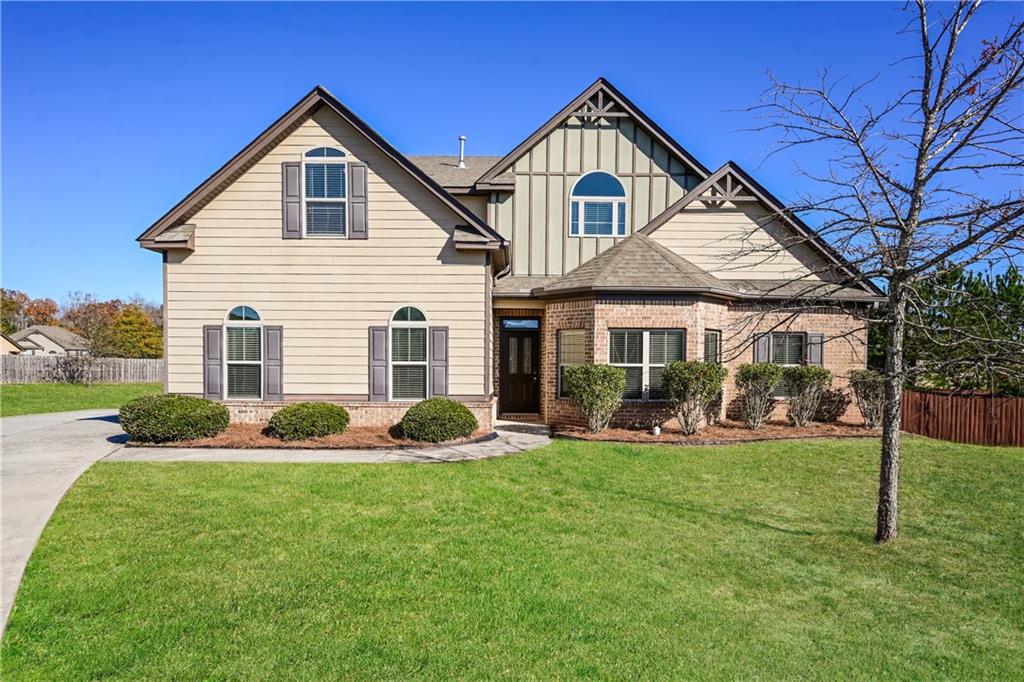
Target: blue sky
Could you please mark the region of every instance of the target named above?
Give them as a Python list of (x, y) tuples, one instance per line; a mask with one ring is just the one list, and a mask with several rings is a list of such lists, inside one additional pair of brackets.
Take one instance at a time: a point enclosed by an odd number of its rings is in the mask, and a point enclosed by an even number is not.
[[(913, 51), (912, 38), (896, 34), (909, 17), (898, 3), (562, 4), (90, 4), (2, 4), (2, 125), (2, 286), (60, 300), (69, 290), (85, 290), (104, 298), (138, 293), (157, 301), (161, 296), (160, 256), (137, 247), (135, 237), (318, 83), (323, 84), (406, 154), (456, 153), (458, 134), (468, 135), (467, 154), (505, 154), (600, 74), (608, 78), (701, 161), (714, 169), (730, 158), (751, 170), (766, 187), (784, 199), (807, 187), (795, 173), (794, 161), (812, 165), (814, 157), (786, 155), (764, 160), (773, 138), (742, 131), (754, 122), (742, 109), (756, 103), (770, 71), (787, 80), (810, 80), (821, 66), (859, 79), (879, 74), (879, 89), (904, 83), (910, 65), (893, 63)], [(989, 5), (974, 26), (979, 36), (1001, 32), (1018, 7), (1013, 2)]]

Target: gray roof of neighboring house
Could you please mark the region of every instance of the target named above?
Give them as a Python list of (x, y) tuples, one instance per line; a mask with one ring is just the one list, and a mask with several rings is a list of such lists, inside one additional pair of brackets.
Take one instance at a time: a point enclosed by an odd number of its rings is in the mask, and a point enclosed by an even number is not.
[(648, 291), (717, 293), (731, 296), (735, 292), (724, 282), (645, 235), (637, 233), (627, 238), (553, 282), (543, 286), (537, 295), (546, 296), (589, 291)]
[[(480, 176), (504, 157), (498, 156), (464, 156), (466, 167), (462, 169), (458, 168), (458, 156), (409, 156), (408, 158), (436, 182), (446, 188), (457, 188), (468, 189), (472, 187)], [(500, 176), (504, 179), (508, 175), (508, 181), (512, 180), (511, 172)]]
[(21, 345), (23, 340), (35, 333), (41, 334), (66, 350), (73, 350), (88, 349), (89, 345), (87, 339), (71, 331), (58, 326), (46, 325), (32, 325), (10, 335), (12, 339)]

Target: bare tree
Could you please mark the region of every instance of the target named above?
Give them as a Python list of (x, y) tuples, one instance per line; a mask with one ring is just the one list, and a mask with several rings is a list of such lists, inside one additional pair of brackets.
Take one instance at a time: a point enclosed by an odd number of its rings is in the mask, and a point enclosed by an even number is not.
[[(777, 152), (809, 145), (830, 161), (825, 172), (802, 172), (820, 188), (815, 195), (803, 197), (784, 213), (791, 215), (809, 214), (820, 227), (816, 232), (851, 264), (856, 272), (831, 264), (814, 273), (815, 287), (878, 283), (886, 294), (883, 323), (886, 329), (885, 396), (875, 542), (883, 543), (897, 538), (900, 449), (901, 396), (908, 369), (904, 365), (904, 343), (909, 324), (935, 324), (936, 315), (925, 315), (917, 291), (952, 269), (1012, 262), (1024, 252), (1024, 196), (1020, 180), (1024, 163), (1022, 22), (1014, 19), (1000, 35), (966, 41), (967, 27), (981, 8), (981, 0), (941, 6), (936, 17), (932, 6), (920, 0), (904, 9), (914, 15), (903, 31), (914, 47), (915, 79), (880, 105), (869, 102), (875, 79), (851, 86), (825, 72), (814, 85), (790, 84), (773, 79), (763, 102), (752, 109), (763, 119), (762, 129), (779, 133)], [(744, 256), (757, 252), (770, 259), (772, 249), (791, 248), (805, 236), (769, 246), (744, 244)], [(789, 314), (798, 315), (802, 302), (814, 297), (806, 292), (788, 305)], [(962, 342), (969, 345), (992, 337), (984, 327)], [(1020, 357), (1021, 348), (1007, 348), (1003, 345), (1000, 357)]]

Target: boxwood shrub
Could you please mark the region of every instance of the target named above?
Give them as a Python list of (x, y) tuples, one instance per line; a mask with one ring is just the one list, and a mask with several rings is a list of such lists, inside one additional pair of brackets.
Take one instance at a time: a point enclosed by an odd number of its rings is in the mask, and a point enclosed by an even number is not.
[(344, 432), (351, 420), (346, 408), (335, 404), (315, 402), (303, 402), (286, 406), (274, 413), (269, 421), (269, 432), (272, 436), (285, 440), (303, 440), (308, 438), (321, 437)]
[(197, 397), (168, 394), (142, 396), (127, 403), (119, 411), (121, 428), (129, 435), (131, 441), (157, 443), (209, 437), (213, 437), (225, 429), (229, 422), (229, 412), (224, 405)]
[(420, 402), (408, 409), (398, 426), (400, 432), (403, 436), (412, 440), (436, 443), (467, 437), (474, 433), (479, 427), (477, 419), (467, 407), (461, 403), (444, 397), (435, 397)]
[(773, 392), (777, 384), (782, 380), (783, 367), (769, 363), (749, 363), (739, 366), (736, 377), (736, 385), (739, 392), (738, 401), (738, 407), (741, 413), (741, 417), (748, 429), (756, 429), (762, 426), (775, 405)]
[(829, 390), (832, 382), (832, 372), (821, 367), (808, 365), (785, 367), (783, 374), (783, 380), (788, 388), (789, 396), (787, 416), (792, 426), (803, 427), (810, 423), (817, 411), (825, 392)]
[(686, 435), (694, 435), (707, 418), (710, 404), (720, 395), (728, 371), (722, 364), (702, 361), (678, 361), (670, 364), (665, 368), (662, 378), (662, 388), (669, 395), (682, 431)]
[(563, 383), (570, 398), (577, 406), (587, 420), (589, 432), (599, 432), (606, 428), (621, 404), (626, 386), (626, 372), (623, 368), (600, 364), (578, 364), (567, 366), (564, 371)]

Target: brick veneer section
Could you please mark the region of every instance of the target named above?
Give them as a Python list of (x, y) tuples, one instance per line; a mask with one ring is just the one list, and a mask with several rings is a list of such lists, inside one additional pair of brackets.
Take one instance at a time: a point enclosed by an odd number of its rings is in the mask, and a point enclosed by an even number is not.
[[(692, 297), (651, 297), (647, 298), (599, 297), (549, 302), (542, 323), (541, 411), (543, 419), (550, 424), (584, 424), (582, 416), (571, 402), (557, 398), (557, 340), (559, 330), (582, 329), (586, 332), (586, 357), (588, 362), (608, 363), (608, 330), (618, 328), (659, 329), (686, 329), (686, 359), (703, 359), (704, 331), (710, 329), (722, 332), (722, 359), (730, 373), (723, 392), (723, 409), (736, 397), (735, 374), (740, 365), (753, 360), (752, 339), (755, 334), (770, 331), (788, 331), (825, 334), (823, 365), (835, 375), (834, 387), (846, 386), (849, 370), (865, 366), (867, 333), (862, 321), (843, 309), (826, 307), (802, 310), (797, 314)], [(614, 416), (613, 425), (642, 428), (666, 421), (671, 416), (666, 404), (629, 402)], [(852, 405), (845, 418), (857, 419), (856, 407)], [(784, 416), (785, 406), (780, 404), (774, 416)], [(535, 317), (538, 311), (529, 311)]]
[[(414, 403), (378, 403), (337, 401), (350, 413), (350, 426), (390, 426), (398, 423), (407, 411)], [(225, 405), (229, 411), (231, 421), (241, 423), (266, 423), (276, 411), (289, 404), (288, 402), (257, 401), (226, 401)], [(492, 427), (492, 402), (463, 402), (477, 418), (481, 428), (489, 431)]]

